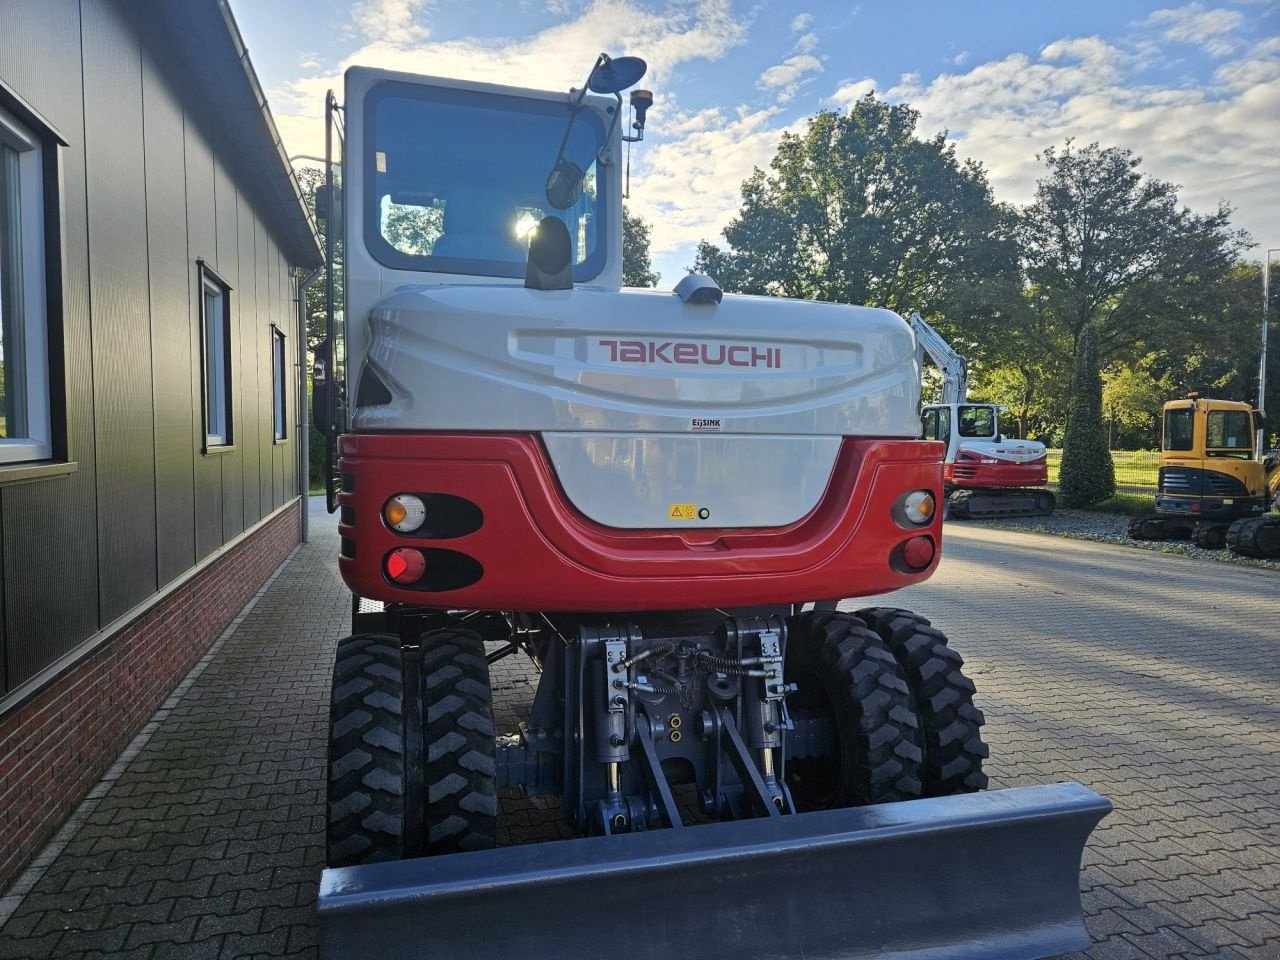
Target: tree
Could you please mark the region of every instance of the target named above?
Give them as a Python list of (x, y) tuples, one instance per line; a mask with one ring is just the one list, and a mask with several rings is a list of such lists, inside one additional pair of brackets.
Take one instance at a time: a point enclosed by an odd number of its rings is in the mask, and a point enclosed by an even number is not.
[(1230, 230), (1230, 207), (1223, 203), (1214, 214), (1200, 216), (1177, 204), (1177, 185), (1140, 173), (1141, 158), (1125, 148), (1101, 148), (1096, 142), (1078, 150), (1069, 139), (1061, 151), (1050, 146), (1041, 155), (1049, 174), (1038, 181), (1035, 199), (1019, 216), (1018, 237), (1036, 308), (1069, 332), (1075, 349), (1086, 326), (1097, 324), (1099, 358), (1104, 361), (1126, 353), (1139, 339), (1175, 333), (1191, 317), (1211, 311), (1220, 300), (1219, 285), (1249, 241), (1246, 233)]
[[(325, 300), (326, 296), (324, 278), (313, 283), (306, 291), (306, 307), (308, 348), (313, 349), (317, 343), (326, 337)], [(322, 168), (303, 166), (295, 168), (295, 175), (300, 187), (304, 204), (313, 217), (317, 216), (316, 203), (316, 189), (325, 182), (325, 173)], [(322, 236), (322, 244), (327, 241), (326, 225), (322, 217), (316, 217)], [(305, 277), (306, 271), (301, 271), (300, 276)]]
[[(1074, 371), (1064, 443), (1064, 492), (1068, 458), (1075, 464), (1071, 501), (1093, 503), (1099, 490), (1115, 488), (1109, 464), (1103, 477), (1093, 449), (1071, 454), (1071, 442), (1106, 445), (1102, 430), (1100, 361), (1135, 359), (1156, 350), (1167, 350), (1186, 339), (1186, 330), (1221, 305), (1221, 283), (1249, 238), (1229, 228), (1230, 207), (1221, 204), (1215, 213), (1202, 217), (1177, 204), (1177, 186), (1141, 173), (1141, 158), (1124, 148), (1101, 148), (1096, 142), (1078, 150), (1069, 139), (1061, 150), (1050, 147), (1040, 155), (1049, 171), (1038, 183), (1034, 201), (1020, 214), (1018, 232), (1032, 303), (1046, 327), (1058, 327), (1065, 333)], [(1097, 422), (1078, 423), (1080, 416), (1095, 417)], [(1090, 350), (1083, 349), (1086, 332), (1091, 338)]]
[(962, 327), (974, 332), (973, 342), (992, 343), (998, 338), (976, 335), (977, 325), (987, 328), (1008, 321), (1010, 307), (1021, 295), (1011, 215), (994, 203), (984, 170), (974, 161), (960, 161), (942, 133), (924, 141), (914, 135), (919, 114), (906, 105), (889, 105), (869, 93), (846, 115), (820, 111), (802, 134), (784, 134), (768, 172), (757, 169), (743, 185), (741, 211), (724, 231), (727, 249), (705, 241), (699, 245), (695, 269), (713, 275), (726, 290), (878, 306), (905, 313), (917, 309), (951, 337)]
[(1102, 391), (1097, 352), (1098, 333), (1096, 324), (1089, 324), (1081, 332), (1076, 351), (1076, 364), (1072, 380), (1071, 407), (1067, 422), (1060, 473), (1060, 493), (1066, 506), (1088, 506), (1112, 496), (1115, 491), (1114, 468), (1102, 422), (1101, 401)]
[(650, 255), (650, 228), (648, 223), (637, 215), (633, 215), (623, 206), (623, 284), (627, 286), (640, 287), (655, 287), (660, 279), (660, 274), (653, 271)]
[(1173, 386), (1166, 374), (1157, 378), (1154, 369), (1162, 365), (1163, 356), (1151, 353), (1135, 364), (1117, 364), (1102, 372), (1102, 413), (1107, 423), (1108, 448), (1115, 448), (1117, 436), (1121, 440), (1120, 449), (1129, 449), (1135, 443), (1145, 447), (1152, 446), (1157, 437), (1157, 427), (1164, 402), (1173, 395)]

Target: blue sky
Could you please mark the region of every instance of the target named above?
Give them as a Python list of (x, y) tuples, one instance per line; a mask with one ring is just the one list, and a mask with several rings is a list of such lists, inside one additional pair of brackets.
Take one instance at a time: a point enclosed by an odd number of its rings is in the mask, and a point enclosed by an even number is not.
[(840, 4), (783, 0), (491, 0), (230, 0), (290, 153), (321, 152), (323, 94), (350, 64), (359, 64), (557, 89), (580, 83), (598, 51), (643, 56), (652, 66), (644, 85), (655, 90), (646, 143), (633, 157), (632, 208), (652, 223), (655, 266), (673, 284), (691, 263), (698, 239), (715, 239), (739, 206), (739, 185), (755, 166), (767, 166), (782, 130), (799, 131), (818, 109), (844, 109), (866, 90), (921, 110), (921, 135), (948, 130), (960, 154), (983, 162), (999, 200), (1028, 201), (1040, 170), (1035, 153), (1068, 137), (1131, 147), (1144, 157), (1146, 171), (1181, 184), (1183, 202), (1205, 212), (1224, 199), (1236, 208), (1235, 220), (1263, 247), (1280, 243), (1280, 0), (1225, 0), (1179, 4), (1132, 0), (1048, 2), (910, 0)]

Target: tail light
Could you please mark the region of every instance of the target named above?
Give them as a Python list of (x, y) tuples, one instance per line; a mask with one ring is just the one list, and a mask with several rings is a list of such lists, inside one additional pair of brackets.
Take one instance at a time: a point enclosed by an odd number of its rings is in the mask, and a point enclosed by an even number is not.
[(391, 581), (401, 584), (412, 584), (421, 579), (426, 569), (426, 559), (418, 549), (403, 547), (393, 550), (388, 554), (384, 562), (386, 574)]
[(935, 557), (935, 546), (932, 538), (925, 536), (918, 536), (907, 540), (903, 545), (903, 561), (911, 568), (915, 570), (922, 570), (928, 567)]

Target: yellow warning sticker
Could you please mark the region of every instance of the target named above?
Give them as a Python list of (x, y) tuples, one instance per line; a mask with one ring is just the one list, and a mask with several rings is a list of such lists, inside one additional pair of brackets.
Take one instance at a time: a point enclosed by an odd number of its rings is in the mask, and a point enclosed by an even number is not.
[(696, 504), (682, 503), (671, 503), (669, 506), (669, 519), (673, 521), (680, 521), (693, 520), (697, 519), (698, 511)]

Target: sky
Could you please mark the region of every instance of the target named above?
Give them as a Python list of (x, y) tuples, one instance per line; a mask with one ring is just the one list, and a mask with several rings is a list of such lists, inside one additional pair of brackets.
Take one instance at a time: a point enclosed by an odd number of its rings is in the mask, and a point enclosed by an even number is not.
[(1253, 235), (1252, 257), (1280, 243), (1280, 0), (1211, 0), (1186, 4), (1117, 0), (866, 0), (862, 3), (827, 3), (814, 0), (229, 0), (289, 153), (322, 154), (324, 91), (341, 89), (342, 70), (361, 65), (551, 89), (580, 85), (599, 51), (640, 56), (650, 63), (644, 83), (655, 95), (644, 142), (633, 151), (630, 209), (650, 222), (653, 264), (670, 286), (692, 265), (699, 240), (722, 242), (721, 231), (740, 209), (740, 185), (756, 167), (767, 168), (783, 131), (800, 132), (818, 110), (844, 110), (867, 91), (920, 111), (919, 136), (946, 131), (960, 155), (982, 163), (999, 201), (1029, 202), (1043, 168), (1036, 153), (1068, 139), (1130, 148), (1144, 158), (1144, 171), (1180, 185), (1182, 203), (1205, 214), (1224, 201), (1234, 207), (1233, 223)]

